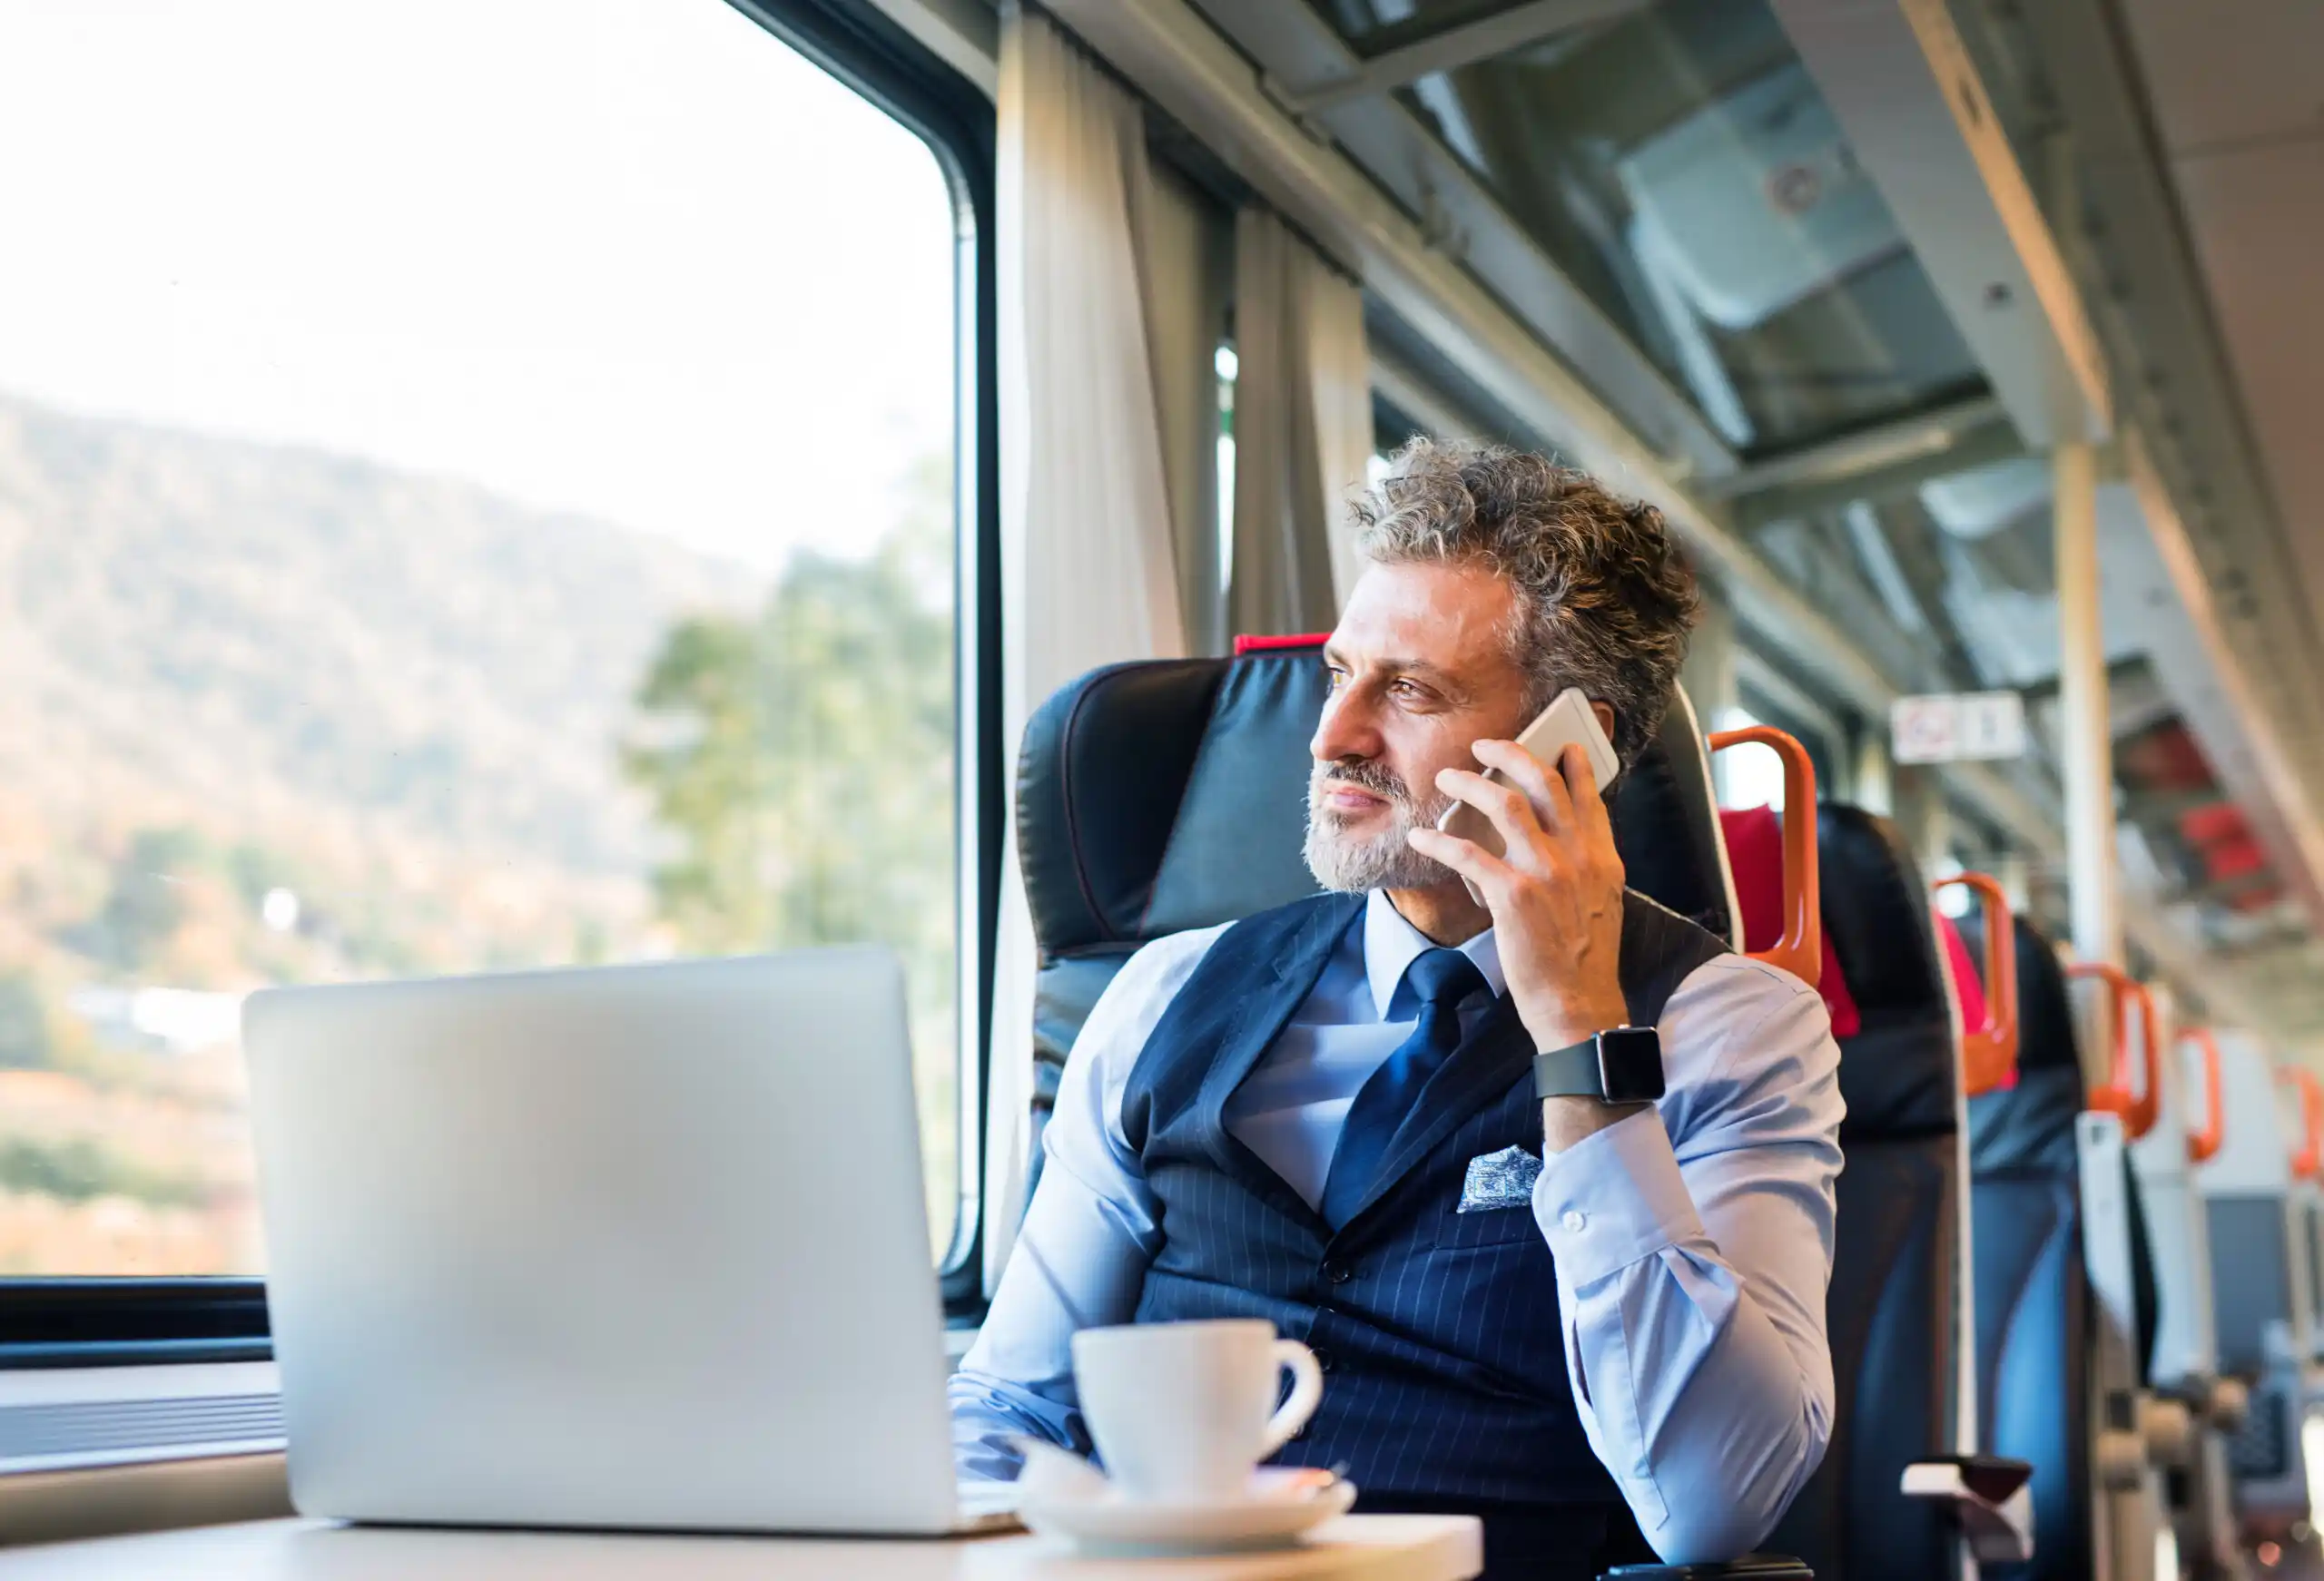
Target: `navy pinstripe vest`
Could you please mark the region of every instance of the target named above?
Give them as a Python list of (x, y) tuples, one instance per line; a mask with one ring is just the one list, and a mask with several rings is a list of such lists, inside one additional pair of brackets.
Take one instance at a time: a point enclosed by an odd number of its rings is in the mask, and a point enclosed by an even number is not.
[[(1313, 1347), (1329, 1370), (1323, 1406), (1279, 1463), (1344, 1467), (1370, 1508), (1472, 1509), (1486, 1514), (1567, 1506), (1562, 1549), (1590, 1548), (1621, 1498), (1584, 1438), (1568, 1381), (1553, 1259), (1527, 1204), (1456, 1213), (1470, 1161), (1515, 1145), (1539, 1155), (1543, 1134), (1531, 1080), (1531, 1043), (1506, 995), (1432, 1078), (1392, 1140), (1372, 1193), (1339, 1232), (1225, 1128), (1226, 1103), (1313, 990), (1334, 949), (1364, 905), (1363, 896), (1321, 895), (1258, 915), (1231, 927), (1212, 947), (1165, 1012), (1134, 1068), (1123, 1101), (1122, 1125), (1159, 1207), (1163, 1242), (1144, 1283), (1138, 1321), (1257, 1316)], [(1698, 927), (1633, 894), (1626, 896), (1620, 968), (1632, 1025), (1653, 1025), (1678, 983), (1727, 947)]]

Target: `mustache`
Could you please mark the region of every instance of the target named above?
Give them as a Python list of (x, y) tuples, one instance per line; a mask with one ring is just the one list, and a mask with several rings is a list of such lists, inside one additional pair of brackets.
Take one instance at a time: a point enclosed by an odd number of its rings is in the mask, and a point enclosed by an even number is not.
[(1335, 781), (1351, 785), (1403, 801), (1410, 801), (1409, 790), (1403, 778), (1386, 767), (1372, 761), (1348, 758), (1319, 766), (1314, 778), (1316, 790)]

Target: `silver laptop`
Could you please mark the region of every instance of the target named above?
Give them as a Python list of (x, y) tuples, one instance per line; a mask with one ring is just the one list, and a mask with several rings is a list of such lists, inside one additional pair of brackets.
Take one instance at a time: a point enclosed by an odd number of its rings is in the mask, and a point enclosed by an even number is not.
[(1007, 1490), (985, 1488), (980, 1509), (961, 1503), (950, 1455), (940, 1297), (931, 1261), (901, 971), (887, 950), (849, 948), (763, 957), (261, 992), (246, 1003), (244, 1026), (294, 1504), (307, 1515), (369, 1521), (718, 1530), (932, 1534), (995, 1525)]

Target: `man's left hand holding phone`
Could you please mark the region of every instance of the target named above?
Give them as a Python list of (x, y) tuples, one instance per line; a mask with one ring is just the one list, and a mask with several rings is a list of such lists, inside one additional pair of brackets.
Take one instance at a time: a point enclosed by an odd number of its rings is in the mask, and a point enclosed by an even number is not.
[[(1568, 689), (1515, 741), (1479, 741), (1472, 750), (1484, 772), (1448, 768), (1437, 776), (1437, 789), (1454, 799), (1437, 829), (1415, 829), (1409, 837), (1412, 847), (1458, 874), (1492, 917), (1501, 964), (1515, 1007), (1538, 1050), (1562, 1048), (1625, 1024), (1628, 1013), (1619, 971), (1625, 873), (1601, 790), (1618, 761), (1593, 709), (1577, 690)], [(1582, 1100), (1551, 1099), (1544, 1105), (1548, 1146), (1554, 1153), (1628, 1113)]]

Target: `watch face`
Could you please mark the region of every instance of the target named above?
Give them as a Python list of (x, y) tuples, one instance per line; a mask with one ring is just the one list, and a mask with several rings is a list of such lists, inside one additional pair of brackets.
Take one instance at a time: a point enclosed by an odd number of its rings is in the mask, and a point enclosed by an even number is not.
[(1653, 1027), (1626, 1027), (1601, 1032), (1597, 1039), (1604, 1098), (1609, 1103), (1650, 1102), (1660, 1098), (1666, 1090), (1659, 1035)]

